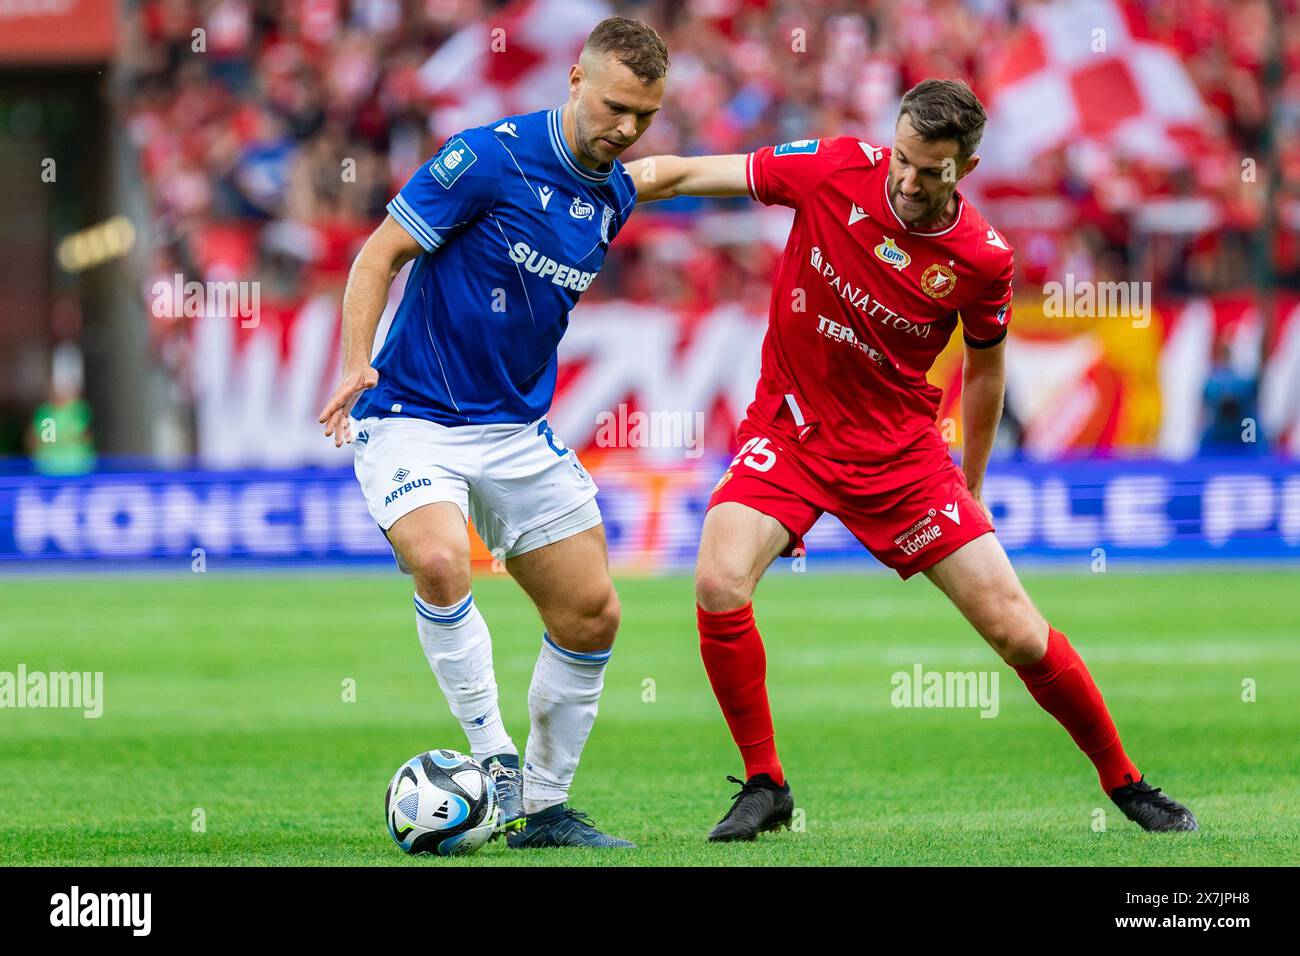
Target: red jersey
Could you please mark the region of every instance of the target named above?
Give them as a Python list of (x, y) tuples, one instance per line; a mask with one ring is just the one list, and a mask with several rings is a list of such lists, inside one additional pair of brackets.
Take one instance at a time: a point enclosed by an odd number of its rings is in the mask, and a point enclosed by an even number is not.
[(1011, 316), (1012, 248), (958, 192), (956, 221), (936, 232), (911, 231), (897, 216), (886, 194), (891, 151), (846, 136), (762, 148), (748, 156), (747, 179), (752, 196), (763, 203), (793, 207), (795, 216), (773, 286), (769, 325), (762, 349), (762, 374), (746, 419), (827, 459), (884, 463), (907, 451), (925, 459), (948, 450), (934, 421), (943, 392), (925, 378), (961, 318), (966, 341), (974, 347), (997, 345), (1005, 336)]

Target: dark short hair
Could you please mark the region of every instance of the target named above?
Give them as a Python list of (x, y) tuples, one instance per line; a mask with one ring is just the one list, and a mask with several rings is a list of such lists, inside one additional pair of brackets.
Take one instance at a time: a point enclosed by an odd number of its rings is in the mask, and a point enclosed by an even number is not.
[(985, 110), (979, 99), (965, 82), (956, 80), (927, 79), (919, 83), (905, 94), (900, 104), (899, 119), (906, 114), (918, 135), (925, 141), (954, 140), (958, 142), (960, 159), (964, 161), (972, 156), (980, 143), (987, 118)]
[(598, 24), (591, 32), (584, 43), (583, 52), (589, 51), (604, 55), (612, 54), (644, 84), (665, 77), (669, 63), (667, 48), (659, 34), (649, 25), (641, 21), (620, 17), (609, 17)]

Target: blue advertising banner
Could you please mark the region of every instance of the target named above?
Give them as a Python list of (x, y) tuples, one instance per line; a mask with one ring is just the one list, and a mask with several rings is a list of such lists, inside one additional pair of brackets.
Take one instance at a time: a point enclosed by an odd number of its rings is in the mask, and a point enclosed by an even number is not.
[[(387, 541), (371, 519), (350, 469), (297, 469), (289, 471), (160, 470), (111, 462), (97, 473), (73, 478), (44, 477), (13, 468), (0, 474), (0, 568), (57, 565), (84, 570), (142, 564), (181, 569), (194, 560), (291, 565), (392, 563)], [(1001, 461), (991, 466), (984, 490), (1004, 546), (1016, 560), (1052, 559), (1086, 564), (1102, 551), (1106, 560), (1177, 561), (1300, 560), (1300, 462), (1266, 458), (1154, 460)], [(614, 565), (648, 571), (690, 568), (709, 492), (727, 462), (702, 458), (670, 467), (605, 463), (595, 469)], [(872, 561), (840, 524), (826, 516), (807, 537), (808, 561)]]

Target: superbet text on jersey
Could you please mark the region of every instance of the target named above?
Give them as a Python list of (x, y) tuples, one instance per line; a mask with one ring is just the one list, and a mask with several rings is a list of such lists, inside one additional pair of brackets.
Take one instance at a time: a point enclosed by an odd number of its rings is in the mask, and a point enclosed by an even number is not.
[(912, 231), (898, 218), (888, 197), (889, 148), (872, 146), (850, 136), (765, 147), (748, 156), (747, 181), (754, 199), (792, 207), (796, 213), (774, 282), (769, 327), (762, 349), (762, 375), (746, 420), (820, 456), (840, 461), (882, 462), (908, 450), (912, 459), (925, 450), (947, 457), (947, 448), (934, 422), (942, 393), (925, 376), (960, 321), (970, 346), (994, 346), (1004, 338), (1009, 324), (1013, 254), (1009, 245), (958, 192), (955, 222), (938, 232)]

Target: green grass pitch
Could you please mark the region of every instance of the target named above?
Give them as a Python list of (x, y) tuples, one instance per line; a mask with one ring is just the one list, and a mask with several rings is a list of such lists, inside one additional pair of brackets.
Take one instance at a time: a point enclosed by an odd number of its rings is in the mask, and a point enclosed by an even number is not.
[[(709, 846), (702, 837), (728, 806), (741, 767), (699, 661), (690, 579), (620, 579), (624, 621), (572, 801), (610, 831), (638, 842), (635, 852), (509, 851), (499, 840), (463, 861), (405, 857), (392, 843), (383, 824), (382, 799), (390, 775), (410, 755), (438, 746), (467, 749), (416, 642), (409, 580), (394, 573), (238, 574), (210, 568), (204, 575), (0, 578), (0, 671), (103, 671), (105, 707), (99, 720), (68, 710), (0, 709), (0, 864), (491, 866), (565, 864), (707, 865), (848, 864), (1246, 865), (1295, 863), (1300, 830), (1294, 810), (1300, 803), (1300, 590), (1294, 570), (1025, 576), (1031, 595), (1087, 659), (1134, 759), (1152, 781), (1195, 810), (1201, 833), (1147, 835), (1122, 818), (1101, 792), (1090, 764), (1019, 682), (924, 578), (772, 571), (755, 600), (767, 647), (778, 740), (803, 823), (799, 831), (765, 835), (752, 845)], [(526, 691), (542, 631), (532, 608), (509, 580), (497, 574), (476, 580), (476, 597), (491, 626), (506, 724), (521, 748), (527, 736)], [(927, 670), (998, 672), (1001, 710), (992, 720), (971, 709), (904, 709), (891, 706), (891, 675), (919, 663)], [(343, 701), (346, 679), (355, 681), (355, 702)], [(1242, 700), (1247, 680), (1255, 681), (1257, 700)]]

